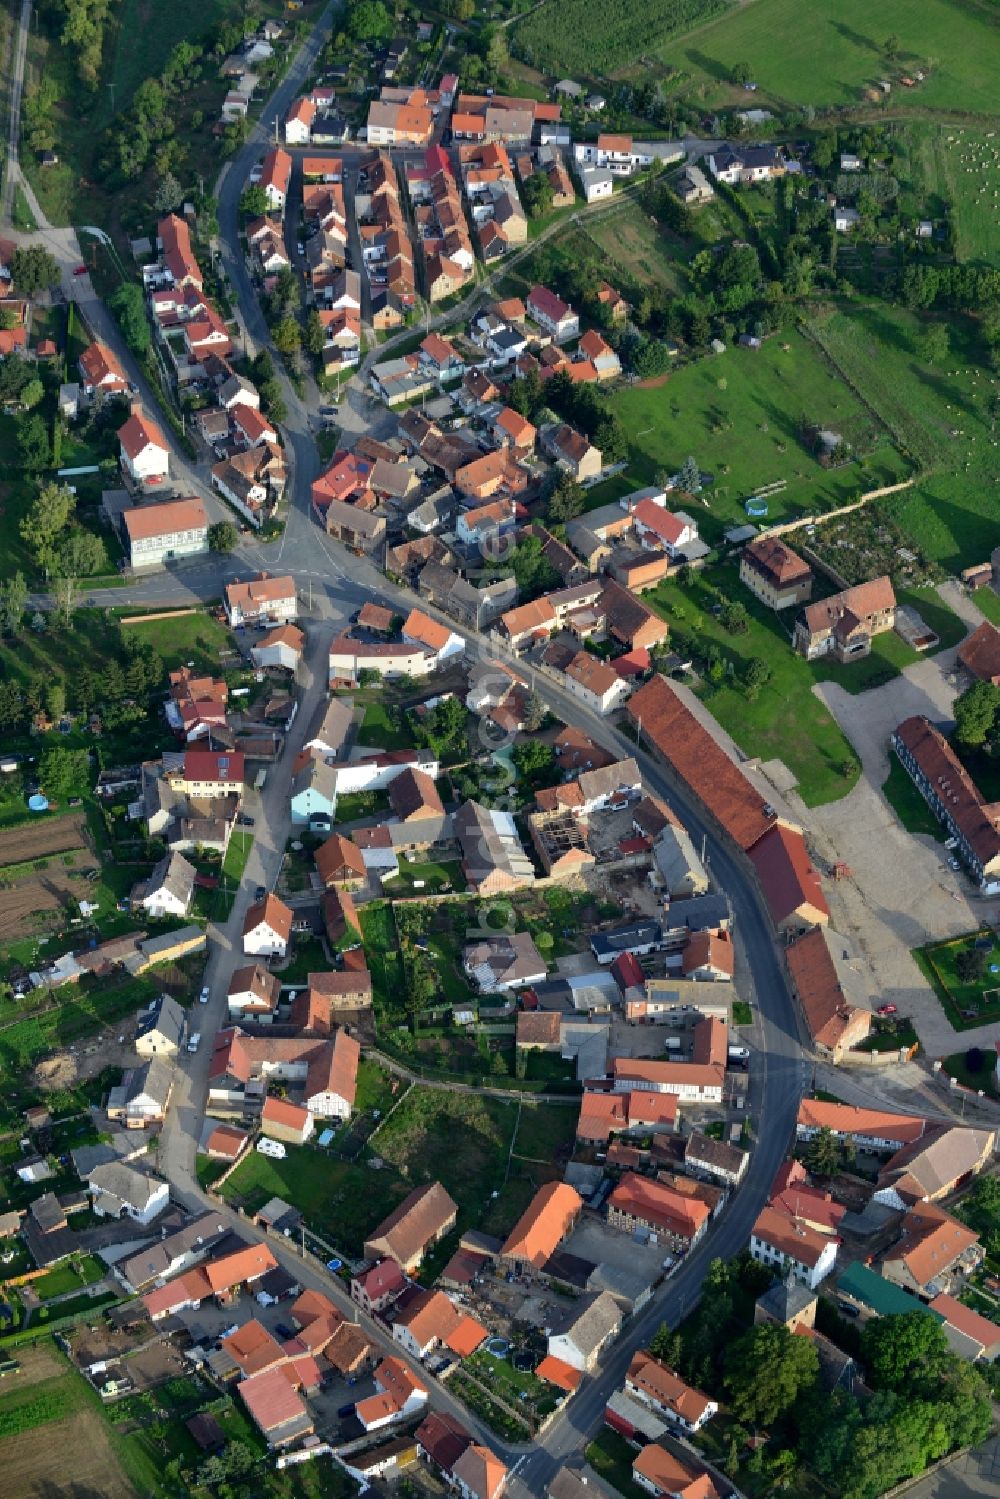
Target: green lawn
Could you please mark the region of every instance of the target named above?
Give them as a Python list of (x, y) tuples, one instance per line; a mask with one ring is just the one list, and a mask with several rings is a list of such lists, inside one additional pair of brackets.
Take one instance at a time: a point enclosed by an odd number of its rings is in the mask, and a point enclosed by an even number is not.
[(79, 1275), (74, 1264), (70, 1262), (57, 1266), (34, 1282), (32, 1287), (43, 1301), (49, 1301), (55, 1297), (79, 1290), (102, 1279), (106, 1272), (103, 1263), (89, 1255), (81, 1260)]
[(705, 591), (706, 573), (697, 574), (688, 586), (666, 581), (644, 597), (667, 621), (716, 646), (727, 663), (732, 662), (738, 678), (751, 658), (760, 657), (772, 667), (772, 677), (752, 703), (737, 686), (725, 685), (704, 693), (705, 704), (743, 751), (763, 759), (780, 758), (798, 778), (800, 794), (809, 806), (840, 799), (854, 786), (859, 772), (855, 755), (829, 711), (811, 690), (818, 676), (813, 667), (793, 651), (778, 615), (758, 602), (739, 585), (736, 569), (729, 565), (711, 569), (709, 576), (725, 595), (745, 602), (750, 616), (750, 629), (745, 635), (729, 635), (710, 611)]
[(372, 902), (363, 904), (358, 913), (367, 962), (372, 976), (374, 1002), (378, 1023), (383, 1026), (391, 1015), (397, 1023), (405, 1018), (404, 999), (404, 979), (391, 906), (388, 902)]
[(920, 355), (920, 340), (929, 320), (879, 302), (813, 320), (812, 333), (846, 377), (858, 385), (902, 447), (912, 455), (923, 472), (913, 487), (880, 503), (880, 507), (926, 557), (949, 574), (989, 557), (996, 538), (997, 513), (996, 490), (997, 463), (991, 410), (994, 397), (993, 381), (982, 371), (983, 353), (975, 323), (955, 315), (946, 322), (952, 349), (943, 366), (927, 367)]
[(232, 833), (222, 868), (226, 880), (238, 886), (242, 880), (253, 845), (253, 833), (236, 827)]
[[(793, 0), (755, 0), (694, 33), (686, 43), (668, 43), (657, 49), (669, 64), (684, 69), (697, 86), (706, 85), (711, 103), (746, 101), (746, 94), (729, 83), (734, 64), (747, 62), (760, 89), (753, 104), (784, 101), (817, 107), (861, 104), (863, 87), (923, 66), (929, 77), (913, 91), (894, 83), (892, 100), (927, 109), (977, 111), (993, 115), (996, 110), (995, 66), (996, 54), (995, 12), (990, 5), (950, 3), (946, 0), (925, 0), (917, 7), (909, 0), (884, 0), (875, 8), (864, 0), (811, 0), (806, 24), (801, 6)], [(899, 55), (892, 63), (884, 57), (884, 41), (893, 34), (899, 38)]]
[(336, 820), (339, 827), (363, 818), (375, 816), (389, 811), (389, 802), (387, 793), (379, 791), (370, 791), (345, 794), (337, 797)]
[(975, 590), (973, 594), (973, 600), (982, 614), (993, 623), (1000, 626), (1000, 597), (991, 586), (984, 586)]
[(288, 1146), (285, 1160), (273, 1159), (251, 1150), (220, 1190), (226, 1201), (237, 1202), (252, 1213), (275, 1194), (290, 1202), (303, 1213), (307, 1224), (351, 1256), (360, 1255), (365, 1237), (413, 1186), (391, 1169), (375, 1172), (368, 1166), (340, 1161), (317, 1148)]
[(531, 1103), (526, 1102), (522, 1105), (514, 1147), (515, 1156), (523, 1159), (547, 1162), (557, 1159), (561, 1152), (572, 1153), (578, 1115), (578, 1100), (569, 1100), (566, 1105)]
[[(1000, 1021), (1000, 972), (990, 973), (990, 966), (1000, 966), (1000, 940), (989, 930), (967, 934), (963, 937), (915, 949), (912, 955), (934, 990), (953, 1027), (958, 1031), (980, 1027), (986, 1023)], [(991, 937), (993, 946), (985, 954), (986, 970), (981, 979), (968, 981), (959, 976), (957, 962), (959, 953), (972, 949), (977, 937)]]
[(305, 935), (295, 935), (292, 940), (292, 957), (286, 966), (279, 971), (279, 976), (283, 985), (304, 984), (310, 972), (328, 972), (330, 967), (321, 939), (317, 937)]
[(460, 861), (416, 863), (402, 861), (399, 866), (399, 877), (382, 882), (387, 895), (404, 897), (414, 893), (417, 882), (422, 882), (422, 893), (435, 894), (443, 890), (460, 891), (465, 890), (465, 882)]
[(901, 186), (900, 209), (910, 217), (929, 217), (940, 223), (947, 213), (960, 261), (982, 261), (996, 265), (1000, 252), (1000, 233), (993, 191), (1000, 183), (1000, 163), (997, 158), (996, 138), (988, 131), (911, 121), (897, 141), (901, 148), (893, 166)]
[(946, 837), (945, 831), (895, 755), (890, 755), (890, 767), (889, 774), (882, 787), (883, 793), (895, 812), (902, 827), (909, 833), (928, 835), (943, 843)]
[[(762, 487), (784, 481), (785, 488), (771, 497), (768, 519), (772, 522), (825, 511), (854, 499), (865, 490), (904, 478), (908, 466), (891, 444), (886, 433), (804, 335), (792, 330), (767, 340), (760, 350), (731, 347), (725, 354), (685, 365), (657, 387), (632, 386), (613, 393), (610, 404), (627, 428), (631, 442), (627, 473), (616, 480), (617, 488), (649, 485), (660, 471), (675, 472), (690, 454), (715, 477), (715, 482), (692, 508), (705, 539), (715, 543), (729, 526), (746, 522), (745, 503)], [(864, 460), (833, 470), (823, 469), (799, 435), (802, 419), (840, 432)], [(601, 499), (615, 498), (601, 486)]]
[(747, 1002), (742, 1000), (735, 1000), (732, 1007), (732, 1023), (734, 1027), (743, 1026), (749, 1026), (753, 1024), (752, 1006)]
[(635, 1453), (623, 1437), (608, 1429), (604, 1429), (586, 1449), (585, 1456), (598, 1475), (629, 1499), (643, 1499), (644, 1492), (632, 1479), (632, 1465)]
[(388, 705), (380, 700), (366, 704), (358, 738), (361, 743), (389, 750), (412, 748), (415, 743), (407, 712), (398, 705)]
[[(196, 611), (191, 614), (130, 624), (121, 628), (153, 644), (166, 661), (193, 662), (196, 672), (218, 671), (220, 652), (233, 649), (233, 637), (227, 626), (206, 612)], [(123, 608), (118, 612), (134, 619), (134, 612)]]

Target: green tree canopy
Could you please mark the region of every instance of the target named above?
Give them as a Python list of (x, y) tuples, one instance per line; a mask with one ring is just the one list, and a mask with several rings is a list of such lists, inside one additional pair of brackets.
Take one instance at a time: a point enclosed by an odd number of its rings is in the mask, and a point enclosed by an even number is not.
[(221, 553), (228, 553), (233, 551), (238, 543), (238, 532), (234, 523), (230, 521), (223, 521), (212, 524), (208, 530), (208, 540), (210, 548), (214, 551)]
[(76, 504), (75, 496), (67, 485), (50, 482), (41, 487), (35, 500), (20, 524), (20, 535), (39, 567), (53, 569), (58, 563), (58, 548), (64, 538)]
[(730, 1404), (737, 1418), (749, 1424), (767, 1427), (786, 1413), (801, 1394), (812, 1388), (818, 1379), (819, 1364), (816, 1348), (809, 1339), (792, 1336), (784, 1326), (765, 1322), (748, 1330), (731, 1345), (725, 1361), (725, 1382), (730, 1394)]
[(1000, 708), (1000, 689), (987, 682), (975, 682), (957, 699), (954, 706), (956, 725), (954, 736), (957, 744), (965, 748), (980, 748), (992, 737)]
[(18, 291), (29, 297), (60, 283), (61, 275), (58, 263), (52, 254), (40, 246), (23, 246), (16, 248), (11, 259), (11, 273), (14, 284)]

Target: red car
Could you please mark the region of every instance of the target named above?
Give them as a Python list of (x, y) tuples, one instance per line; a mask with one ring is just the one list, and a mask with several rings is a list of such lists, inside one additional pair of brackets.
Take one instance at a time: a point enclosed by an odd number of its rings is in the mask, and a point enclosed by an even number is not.
[(897, 1005), (889, 1003), (879, 1007), (877, 1013), (881, 1016), (889, 1016), (897, 1014)]
[(73, 272), (73, 276), (79, 276), (87, 274), (88, 269), (85, 264), (81, 264), (76, 266)]

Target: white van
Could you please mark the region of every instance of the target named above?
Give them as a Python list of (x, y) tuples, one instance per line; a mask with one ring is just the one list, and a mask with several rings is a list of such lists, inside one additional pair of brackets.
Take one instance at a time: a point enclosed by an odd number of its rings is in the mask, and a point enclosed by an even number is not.
[(201, 1033), (196, 1031), (192, 1033), (188, 1041), (187, 1049), (189, 1053), (194, 1053), (198, 1051), (201, 1038)]

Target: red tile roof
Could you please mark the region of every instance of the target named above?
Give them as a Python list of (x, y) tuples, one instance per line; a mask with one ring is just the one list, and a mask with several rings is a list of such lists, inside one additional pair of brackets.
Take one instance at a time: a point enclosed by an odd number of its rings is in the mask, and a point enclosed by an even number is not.
[(565, 1237), (583, 1206), (581, 1197), (573, 1188), (564, 1183), (552, 1182), (540, 1188), (506, 1240), (501, 1251), (502, 1256), (530, 1262), (535, 1268), (540, 1268), (555, 1251), (561, 1241)]
[(820, 877), (812, 862), (801, 830), (779, 819), (750, 849), (749, 853), (775, 925), (779, 926), (795, 916), (805, 922), (829, 920), (829, 910), (823, 892)]
[(691, 789), (735, 842), (744, 850), (749, 849), (774, 822), (774, 814), (764, 799), (685, 704), (676, 689), (661, 676), (657, 674), (628, 701), (627, 712), (632, 722), (641, 725), (642, 733), (674, 771)]

